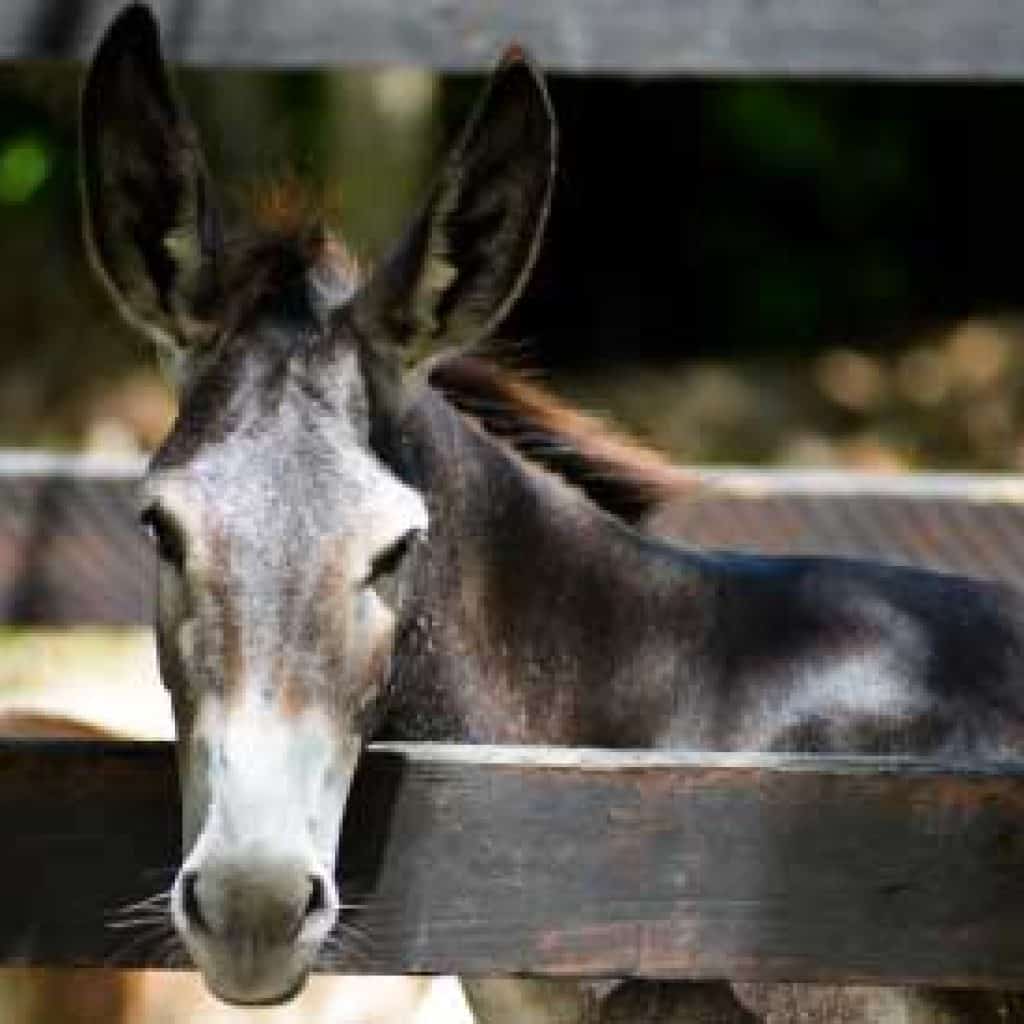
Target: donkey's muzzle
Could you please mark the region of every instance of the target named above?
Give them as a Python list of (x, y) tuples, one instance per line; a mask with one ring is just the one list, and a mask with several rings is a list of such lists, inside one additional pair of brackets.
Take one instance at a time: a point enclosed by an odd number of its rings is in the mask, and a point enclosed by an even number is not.
[(174, 918), (188, 948), (212, 990), (222, 999), (245, 1004), (279, 1002), (290, 997), (301, 985), (336, 917), (338, 901), (333, 881), (323, 871), (299, 858), (239, 857), (205, 857), (201, 863), (187, 866), (177, 881), (174, 894)]
[(228, 940), (260, 939), (269, 944), (292, 941), (298, 936), (306, 922), (329, 911), (325, 879), (318, 873), (306, 873), (297, 866), (271, 865), (260, 870), (247, 865), (245, 869), (226, 870), (222, 867), (207, 868), (202, 872), (190, 871), (182, 875), (182, 912), (190, 930), (202, 935), (212, 935)]

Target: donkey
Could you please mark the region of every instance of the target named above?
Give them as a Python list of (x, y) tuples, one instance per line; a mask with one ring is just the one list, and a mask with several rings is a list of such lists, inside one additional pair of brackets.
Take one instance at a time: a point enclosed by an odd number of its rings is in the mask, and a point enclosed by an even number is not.
[[(557, 133), (545, 86), (518, 48), (508, 51), (417, 217), (389, 256), (365, 280), (341, 241), (315, 220), (226, 233), (194, 128), (177, 101), (150, 12), (135, 4), (113, 21), (84, 83), (81, 132), (86, 239), (94, 266), (124, 316), (153, 340), (178, 386), (180, 414), (142, 481), (142, 522), (153, 537), (160, 563), (157, 640), (162, 676), (173, 701), (182, 799), (183, 861), (169, 896), (173, 924), (213, 993), (236, 1004), (274, 1003), (298, 992), (340, 919), (335, 859), (342, 814), (360, 750), (372, 738), (711, 750), (791, 750), (997, 757), (1019, 754), (1024, 720), (1024, 601), (1007, 587), (906, 568), (826, 558), (775, 558), (695, 551), (654, 538), (629, 524), (681, 483), (664, 465), (490, 369), (470, 351), (493, 333), (521, 291), (537, 255), (553, 192)], [(727, 986), (677, 986), (623, 1018), (615, 993), (572, 983), (477, 982), (466, 987), (480, 1020), (595, 1021), (603, 997), (611, 1019), (753, 1020)]]

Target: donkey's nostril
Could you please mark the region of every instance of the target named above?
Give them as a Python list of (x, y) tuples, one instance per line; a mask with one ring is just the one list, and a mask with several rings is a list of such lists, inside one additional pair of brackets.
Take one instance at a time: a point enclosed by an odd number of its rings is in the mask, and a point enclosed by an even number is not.
[(202, 914), (197, 893), (198, 872), (189, 872), (183, 878), (182, 883), (183, 905), (184, 914), (189, 924), (198, 931), (209, 932), (209, 927)]
[(310, 891), (307, 901), (304, 913), (304, 917), (309, 917), (315, 913), (326, 910), (327, 906), (325, 888), (322, 878), (319, 875), (309, 875)]

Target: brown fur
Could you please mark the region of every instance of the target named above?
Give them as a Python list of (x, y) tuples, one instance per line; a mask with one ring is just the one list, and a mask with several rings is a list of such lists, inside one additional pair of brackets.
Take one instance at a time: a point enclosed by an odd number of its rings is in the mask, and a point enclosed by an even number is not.
[(226, 581), (228, 577), (223, 567), (227, 565), (229, 556), (225, 537), (218, 531), (211, 531), (210, 538), (211, 557), (210, 588), (217, 596), (217, 604), (221, 611), (221, 643), (223, 647), (223, 693), (234, 699), (240, 699), (243, 693), (242, 683), (244, 675), (243, 652), (243, 642), (236, 608)]
[(242, 203), (248, 216), (247, 220), (259, 229), (285, 237), (303, 237), (314, 225), (324, 225), (337, 218), (339, 211), (330, 207), (326, 192), (316, 190), (294, 172), (286, 172), (278, 177), (253, 184), (243, 190)]
[[(361, 277), (360, 264), (347, 247), (322, 222), (302, 220), (301, 224), (289, 225), (282, 231), (277, 226), (236, 237), (227, 245), (212, 306), (213, 319), (220, 324), (224, 333), (234, 333), (251, 316), (279, 297), (312, 270), (325, 278), (333, 278), (348, 292), (354, 291)], [(273, 214), (285, 225), (290, 214), (283, 208)], [(273, 224), (268, 218), (264, 223)]]
[(695, 478), (671, 464), (664, 456), (635, 442), (598, 418), (568, 406), (538, 385), (481, 357), (459, 354), (441, 359), (431, 368), (430, 382), (456, 409), (474, 419), (487, 433), (511, 445), (523, 458), (552, 472), (583, 490), (597, 505), (629, 522), (636, 522), (667, 501), (696, 486)]

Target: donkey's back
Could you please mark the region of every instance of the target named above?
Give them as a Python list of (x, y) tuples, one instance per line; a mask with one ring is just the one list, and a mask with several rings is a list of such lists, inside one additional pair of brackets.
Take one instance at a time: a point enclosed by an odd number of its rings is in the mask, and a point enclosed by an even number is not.
[(955, 758), (1007, 758), (1024, 752), (1024, 597), (1007, 585), (901, 566), (842, 559), (721, 554), (709, 557), (715, 618), (710, 633), (708, 688), (715, 692), (714, 707), (706, 717), (712, 732), (700, 744), (708, 748), (875, 754), (934, 755)]

